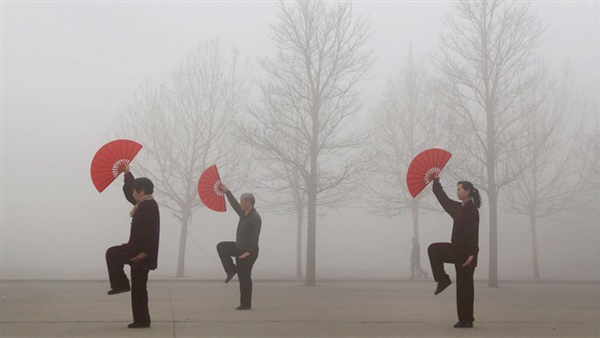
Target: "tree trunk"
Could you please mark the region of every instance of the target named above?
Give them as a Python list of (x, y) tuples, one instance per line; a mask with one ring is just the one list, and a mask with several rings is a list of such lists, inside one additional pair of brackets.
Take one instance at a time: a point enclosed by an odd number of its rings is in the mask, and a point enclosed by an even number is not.
[[(498, 234), (497, 227), (497, 194), (493, 193), (488, 195), (489, 203), (489, 223), (490, 227), (489, 248), (489, 269), (488, 286), (494, 288), (498, 287), (498, 253), (497, 238)], [(495, 181), (492, 186), (490, 181), (490, 190), (495, 188)]]
[[(307, 190), (308, 213), (307, 232), (307, 243), (306, 282), (306, 286), (316, 286), (316, 221), (317, 185), (318, 181), (317, 176), (317, 154), (316, 150), (311, 150), (311, 170)], [(316, 143), (314, 140), (311, 148), (316, 149)]]
[(316, 286), (316, 187), (311, 176), (311, 181), (309, 186), (307, 199), (308, 203), (308, 215), (307, 238), (307, 251), (306, 274), (306, 286)]
[(316, 152), (312, 152), (311, 157), (311, 173), (309, 179), (307, 198), (308, 205), (307, 240), (306, 284), (306, 286), (316, 286), (316, 218), (317, 186), (317, 156)]
[(497, 203), (498, 195), (496, 177), (496, 141), (495, 118), (495, 104), (489, 101), (493, 101), (488, 97), (489, 102), (486, 108), (487, 130), (487, 149), (486, 160), (488, 185), (489, 213), (489, 225), (490, 229), (489, 246), (489, 268), (488, 287), (498, 287), (498, 247), (497, 242), (498, 238), (497, 221)]
[(177, 268), (176, 277), (184, 277), (185, 271), (184, 273), (185, 267), (185, 257), (186, 247), (187, 235), (189, 223), (190, 218), (188, 212), (184, 212), (181, 219), (181, 227), (180, 242), (178, 256), (178, 261)]
[(540, 279), (539, 263), (538, 258), (537, 236), (536, 223), (537, 218), (534, 211), (530, 215), (531, 236), (532, 244), (532, 254), (533, 260), (534, 278), (536, 279)]
[(419, 236), (419, 209), (417, 204), (413, 202), (413, 203), (411, 207), (412, 216), (413, 224), (413, 238), (415, 238), (418, 242)]
[(308, 215), (307, 234), (307, 261), (306, 286), (316, 286), (316, 220), (318, 176), (318, 135), (319, 131), (318, 116), (318, 110), (315, 106), (312, 111), (313, 121), (312, 131), (313, 138), (311, 144), (310, 154), (311, 158), (309, 180), (307, 188)]
[(303, 212), (303, 208), (297, 211), (297, 263), (296, 276), (297, 278), (301, 278), (303, 274), (302, 273), (302, 234)]
[[(419, 222), (419, 209), (417, 203), (413, 200), (411, 204), (411, 209), (413, 224), (413, 237), (420, 246), (419, 235), (419, 228), (418, 230)], [(410, 274), (412, 280), (415, 276), (412, 265), (412, 253), (411, 255), (411, 272)], [(419, 273), (417, 272), (416, 276), (419, 276)], [(414, 245), (412, 242), (411, 240), (411, 244)], [(420, 251), (419, 254), (420, 256)]]
[(310, 168), (309, 181), (307, 185), (308, 218), (307, 231), (307, 259), (306, 286), (316, 286), (316, 219), (318, 180), (318, 158), (319, 150), (318, 146), (319, 130), (319, 104), (320, 100), (317, 94), (314, 94), (313, 101), (313, 105), (311, 109), (312, 125), (312, 137), (310, 147)]

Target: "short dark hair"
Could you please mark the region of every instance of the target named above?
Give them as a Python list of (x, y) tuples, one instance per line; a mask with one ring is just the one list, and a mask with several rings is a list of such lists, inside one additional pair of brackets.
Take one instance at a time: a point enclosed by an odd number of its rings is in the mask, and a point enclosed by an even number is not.
[(153, 190), (154, 186), (151, 180), (145, 177), (139, 177), (141, 178), (137, 178), (132, 182), (132, 186), (134, 190), (139, 192), (143, 190), (146, 194), (153, 194)]
[(240, 198), (240, 200), (246, 200), (250, 202), (253, 207), (255, 204), (255, 198), (253, 194), (249, 193), (243, 193)]

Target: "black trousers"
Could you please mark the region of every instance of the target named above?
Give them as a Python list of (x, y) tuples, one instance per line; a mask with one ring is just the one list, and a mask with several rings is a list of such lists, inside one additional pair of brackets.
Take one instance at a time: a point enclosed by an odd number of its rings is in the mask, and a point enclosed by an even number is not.
[[(134, 322), (144, 324), (151, 324), (148, 306), (148, 300), (147, 283), (149, 270), (133, 266), (131, 266), (131, 301), (133, 317)], [(124, 272), (124, 266), (126, 263), (124, 257), (124, 247), (119, 245), (109, 248), (106, 253), (106, 259), (108, 270), (111, 289), (120, 289), (129, 288), (129, 281)]]
[(456, 275), (456, 284), (457, 312), (459, 321), (466, 322), (474, 322), (473, 312), (474, 302), (474, 282), (473, 278), (475, 266), (461, 267), (466, 260), (458, 256), (456, 246), (450, 243), (433, 243), (428, 248), (428, 252), (433, 276), (435, 281), (439, 282), (450, 279), (444, 269), (444, 263), (451, 263), (455, 265)]
[[(240, 295), (240, 305), (251, 307), (252, 299), (252, 285), (251, 274), (253, 266), (258, 256), (259, 250), (257, 249), (247, 257), (243, 259), (237, 258), (246, 251), (235, 247), (235, 242), (220, 242), (217, 246), (217, 250), (223, 266), (226, 273), (237, 273), (239, 281)], [(236, 258), (235, 265), (232, 259), (232, 256)]]

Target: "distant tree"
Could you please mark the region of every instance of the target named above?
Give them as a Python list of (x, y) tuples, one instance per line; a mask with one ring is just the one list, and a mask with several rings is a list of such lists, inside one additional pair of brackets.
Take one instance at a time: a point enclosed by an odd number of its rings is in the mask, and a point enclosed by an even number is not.
[(585, 184), (586, 178), (581, 170), (582, 166), (577, 165), (578, 160), (575, 150), (581, 131), (581, 126), (569, 126), (569, 118), (577, 117), (577, 112), (573, 110), (574, 104), (571, 93), (571, 84), (566, 74), (563, 80), (559, 85), (545, 78), (540, 78), (540, 83), (529, 92), (528, 99), (522, 102), (521, 110), (529, 112), (523, 117), (520, 134), (525, 140), (520, 152), (513, 154), (522, 157), (520, 160), (524, 165), (520, 174), (505, 194), (510, 204), (509, 211), (528, 217), (531, 233), (533, 268), (534, 279), (540, 279), (537, 233), (537, 224), (539, 219), (550, 217), (566, 210), (571, 210), (581, 203), (581, 199), (576, 198)]
[(492, 0), (488, 1), (458, 1), (455, 16), (448, 16), (444, 22), (446, 30), (441, 39), (441, 52), (434, 62), (441, 75), (438, 88), (443, 96), (450, 113), (447, 125), (452, 134), (451, 143), (455, 145), (453, 153), (460, 158), (460, 171), (465, 179), (471, 180), (487, 193), (490, 232), (489, 245), (489, 287), (498, 287), (498, 197), (502, 188), (517, 178), (523, 166), (515, 152), (519, 150), (523, 141), (515, 132), (522, 121), (525, 113), (519, 109), (536, 78), (531, 70), (532, 58), (539, 43), (543, 29), (538, 19), (530, 10), (529, 2)]
[(413, 198), (407, 188), (406, 176), (410, 163), (417, 154), (424, 150), (434, 147), (441, 147), (442, 137), (441, 138), (438, 116), (439, 105), (433, 93), (432, 82), (424, 66), (415, 60), (411, 46), (400, 70), (394, 77), (390, 77), (379, 103), (373, 112), (370, 128), (371, 169), (368, 174), (369, 199), (372, 211), (390, 217), (410, 213), (413, 221), (413, 237), (419, 240), (419, 212), (423, 207), (431, 208), (423, 199), (427, 192), (422, 192), (417, 198)]
[[(257, 179), (252, 181), (252, 185), (261, 190), (267, 192), (263, 201), (265, 209), (275, 213), (286, 214), (295, 213), (297, 234), (296, 235), (296, 277), (300, 278), (303, 276), (302, 263), (302, 248), (303, 226), (306, 215), (307, 198), (301, 174), (294, 165), (287, 163), (279, 163), (277, 155), (263, 151), (258, 153), (258, 162), (266, 164), (262, 173), (259, 173)], [(301, 158), (300, 147), (295, 147), (289, 155), (294, 159), (293, 163), (307, 162), (308, 158)], [(240, 135), (244, 135), (243, 131)]]
[(273, 58), (263, 58), (260, 63), (266, 74), (266, 79), (260, 83), (262, 103), (250, 110), (250, 121), (244, 124), (245, 142), (271, 160), (268, 166), (277, 172), (297, 174), (301, 183), (293, 187), (287, 176), (282, 175), (274, 185), (305, 190), (307, 201), (307, 244), (306, 285), (316, 285), (316, 227), (317, 205), (334, 204), (344, 200), (356, 186), (358, 175), (364, 164), (364, 158), (352, 155), (349, 151), (359, 147), (363, 138), (359, 134), (345, 128), (353, 115), (360, 107), (361, 102), (356, 84), (365, 77), (372, 64), (371, 51), (365, 47), (369, 37), (369, 22), (362, 16), (357, 18), (353, 15), (351, 2), (327, 3), (323, 1), (298, 1), (291, 3), (281, 1), (279, 5), (278, 18), (269, 35), (278, 50)]
[(598, 168), (600, 168), (600, 109), (597, 104), (597, 100), (595, 105), (583, 105), (582, 110), (587, 112), (583, 118), (584, 122), (582, 131), (575, 148), (575, 152), (578, 159), (575, 164), (584, 178), (584, 183), (582, 188), (579, 192), (577, 198), (580, 203), (576, 205), (576, 210), (584, 214), (591, 214), (592, 218), (598, 219), (600, 216), (600, 175), (598, 175)]
[(232, 169), (238, 167), (244, 160), (244, 155), (231, 134), (233, 123), (246, 102), (247, 92), (246, 81), (247, 75), (243, 69), (238, 69), (238, 52), (234, 50), (227, 56), (219, 39), (212, 39), (197, 46), (173, 74), (170, 83), (158, 86), (146, 83), (141, 87), (132, 104), (123, 118), (121, 133), (138, 141), (144, 146), (145, 162), (138, 162), (145, 172), (154, 182), (162, 203), (181, 223), (181, 231), (176, 275), (180, 277), (184, 276), (186, 242), (193, 214), (201, 205), (197, 190), (197, 182), (202, 172), (211, 165), (217, 163), (222, 176), (226, 177), (230, 186), (242, 179), (239, 170), (236, 177)]

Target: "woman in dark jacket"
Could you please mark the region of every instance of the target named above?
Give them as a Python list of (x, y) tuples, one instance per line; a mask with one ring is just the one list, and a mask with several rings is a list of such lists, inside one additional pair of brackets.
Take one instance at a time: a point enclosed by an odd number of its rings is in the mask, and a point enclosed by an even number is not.
[[(108, 294), (113, 295), (131, 290), (132, 309), (134, 322), (128, 325), (128, 328), (149, 328), (151, 322), (148, 307), (147, 283), (149, 270), (155, 270), (157, 266), (160, 227), (159, 208), (152, 195), (154, 186), (148, 178), (134, 178), (127, 165), (125, 170), (123, 191), (126, 199), (135, 206), (130, 212), (131, 220), (130, 236), (128, 243), (109, 248), (106, 253), (106, 258), (111, 288)], [(131, 268), (131, 287), (123, 269), (125, 264), (129, 264)]]
[(451, 200), (444, 191), (439, 181), (439, 177), (435, 177), (433, 184), (433, 192), (443, 208), (454, 220), (452, 234), (451, 243), (434, 243), (429, 246), (428, 252), (434, 279), (438, 284), (434, 295), (439, 294), (452, 283), (444, 268), (444, 263), (450, 263), (455, 264), (457, 285), (457, 309), (459, 321), (453, 326), (456, 328), (473, 328), (474, 283), (473, 278), (474, 271), (477, 264), (479, 221), (479, 208), (481, 204), (481, 200), (478, 190), (469, 181), (462, 181), (457, 183), (457, 196), (460, 201)]

